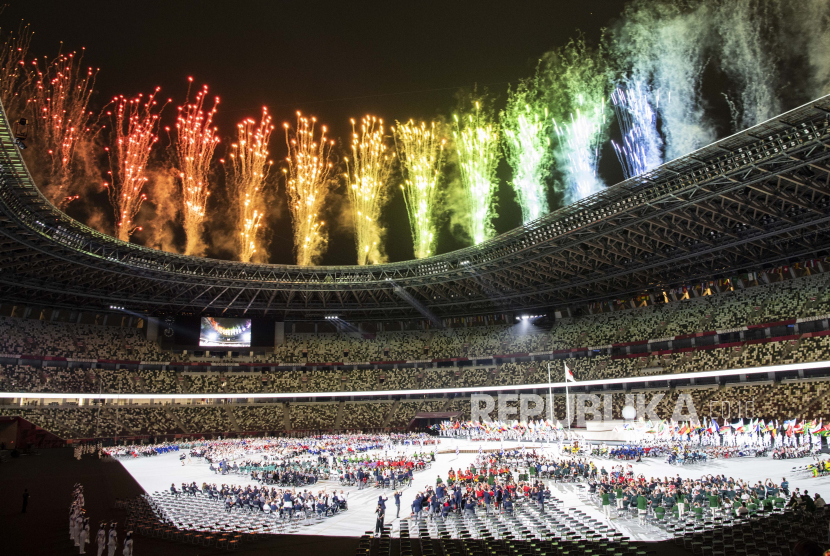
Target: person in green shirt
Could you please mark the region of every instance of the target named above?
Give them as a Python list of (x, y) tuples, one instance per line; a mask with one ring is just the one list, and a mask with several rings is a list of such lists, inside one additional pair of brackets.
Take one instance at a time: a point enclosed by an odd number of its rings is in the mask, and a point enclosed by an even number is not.
[(616, 506), (619, 513), (623, 509), (624, 491), (622, 487), (618, 485), (615, 492), (616, 502)]
[(644, 527), (645, 524), (646, 517), (647, 511), (647, 500), (641, 490), (637, 497), (637, 504), (639, 519), (639, 524)]
[(610, 504), (610, 497), (608, 492), (603, 488), (601, 491), (601, 499), (602, 503), (603, 511), (605, 515), (609, 520), (611, 519), (610, 512), (611, 505)]
[(641, 489), (637, 496), (637, 513), (640, 517), (639, 525), (646, 525), (646, 515), (648, 512), (648, 499), (643, 495), (643, 491)]
[(714, 490), (710, 490), (708, 498), (709, 498), (709, 506), (712, 512), (712, 516), (715, 517), (716, 513), (720, 510), (720, 498)]

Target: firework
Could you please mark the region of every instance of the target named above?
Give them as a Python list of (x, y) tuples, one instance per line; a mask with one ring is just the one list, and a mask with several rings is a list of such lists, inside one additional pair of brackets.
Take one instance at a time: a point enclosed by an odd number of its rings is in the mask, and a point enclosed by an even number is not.
[(607, 60), (603, 48), (590, 46), (583, 37), (577, 37), (556, 50), (546, 53), (540, 65), (538, 81), (544, 90), (544, 96), (551, 111), (558, 140), (554, 152), (555, 163), (562, 179), (557, 181), (565, 204), (572, 203), (598, 191), (604, 185), (596, 173), (601, 151), (600, 146), (607, 138), (608, 121), (606, 117), (605, 96), (610, 74)]
[(230, 165), (226, 167), (229, 193), (235, 211), (239, 256), (241, 261), (249, 263), (257, 250), (257, 237), (264, 213), (263, 191), (273, 161), (268, 160), (268, 145), (273, 127), (267, 108), (263, 107), (261, 119), (259, 123), (252, 119), (246, 119), (238, 125), (238, 141), (231, 145)]
[(504, 130), (506, 158), (513, 169), (513, 177), (512, 184), (522, 211), (523, 223), (533, 221), (548, 212), (545, 181), (549, 174), (551, 157), (550, 142), (551, 121), (546, 108), (521, 103), (528, 95), (524, 94), (520, 85), (520, 90), (510, 94), (507, 108), (502, 113), (502, 126)]
[(660, 119), (660, 126), (664, 139), (664, 160), (677, 158), (714, 141), (716, 132), (704, 109), (705, 103), (702, 93), (701, 79), (711, 54), (707, 50), (712, 43), (713, 21), (718, 22), (718, 15), (712, 12), (711, 2), (688, 2), (684, 0), (673, 0), (664, 2), (635, 2), (627, 5), (620, 26), (615, 28), (613, 44), (615, 57), (623, 61), (623, 71), (631, 81), (643, 84), (653, 91), (661, 91), (661, 101), (656, 111)]
[(604, 101), (585, 112), (578, 109), (576, 115), (572, 114), (569, 122), (559, 127), (554, 120), (554, 128), (559, 140), (559, 148), (557, 153), (559, 157), (566, 156), (568, 161), (561, 169), (569, 184), (570, 195), (567, 201), (577, 201), (598, 191), (602, 184), (597, 175), (600, 140), (605, 126), (604, 107)]
[(82, 66), (83, 51), (79, 56), (74, 52), (66, 55), (61, 54), (51, 62), (45, 63), (43, 70), (36, 61), (31, 62), (35, 69), (36, 79), (29, 103), (33, 117), (32, 123), (37, 137), (37, 145), (50, 161), (50, 170), (46, 192), (53, 204), (60, 207), (77, 198), (72, 190), (72, 173), (76, 149), (82, 141), (89, 138), (92, 113), (88, 109), (97, 71), (90, 67), (83, 71)]
[[(628, 89), (617, 88), (611, 96), (618, 122), (621, 129), (623, 138), (621, 143), (611, 141), (623, 169), (626, 179), (652, 170), (662, 163), (661, 156), (662, 140), (657, 129), (656, 114), (642, 85), (638, 83), (630, 85)], [(659, 90), (655, 100), (655, 108), (659, 110)]]
[(188, 103), (179, 107), (176, 125), (176, 137), (174, 143), (178, 167), (177, 173), (181, 183), (183, 224), (186, 235), (186, 255), (200, 254), (202, 250), (201, 232), (205, 215), (207, 199), (210, 193), (208, 178), (211, 163), (215, 148), (219, 141), (216, 135), (217, 128), (212, 126), (219, 98), (215, 97), (212, 109), (207, 112), (202, 108), (209, 92), (206, 85), (196, 95), (193, 103)]
[(324, 200), (332, 185), (331, 174), (333, 167), (331, 158), (334, 141), (329, 141), (326, 136), (327, 129), (324, 125), (318, 141), (314, 138), (316, 118), (305, 118), (297, 111), (297, 131), (292, 130), (288, 124), (284, 124), (289, 155), (286, 159), (288, 167), (284, 172), (286, 176), (286, 189), (294, 222), (294, 240), (297, 264), (303, 266), (316, 264), (322, 254), (322, 249), (326, 242), (327, 236), (321, 228), (325, 223), (319, 219), (319, 213), (323, 206)]
[(423, 121), (419, 127), (412, 120), (402, 125), (398, 122), (397, 128), (393, 129), (399, 159), (406, 178), (401, 186), (408, 212), (414, 245), (415, 258), (424, 258), (433, 254), (436, 233), (433, 215), (438, 182), (443, 161), (444, 139), (437, 138), (434, 121), (428, 128)]
[(359, 134), (355, 121), (351, 120), (353, 130), (351, 166), (346, 158), (347, 171), (345, 175), (347, 181), (350, 201), (352, 205), (357, 252), (358, 264), (363, 265), (380, 263), (382, 258), (380, 249), (381, 229), (378, 222), (379, 216), (387, 197), (387, 185), (394, 157), (394, 153), (389, 153), (384, 135), (383, 121), (372, 116), (365, 116), (362, 121)]
[(456, 128), (454, 134), (462, 182), (467, 200), (468, 232), (476, 245), (492, 237), (494, 231), (492, 225), (493, 213), (492, 201), (497, 184), (496, 171), (499, 159), (499, 135), (498, 126), (492, 122), (488, 114), (483, 113), (479, 102), (475, 102), (475, 111), (462, 117), (454, 116)]
[(11, 119), (21, 115), (21, 103), (25, 102), (31, 78), (31, 72), (26, 69), (25, 62), (33, 33), (28, 25), (21, 25), (17, 34), (12, 32), (6, 36), (0, 51), (0, 98), (6, 113)]
[[(716, 4), (716, 13), (711, 19), (720, 38), (719, 44), (720, 52), (716, 58), (724, 72), (737, 89), (735, 93), (724, 94), (730, 107), (733, 129), (739, 131), (766, 121), (782, 111), (781, 101), (778, 97), (778, 91), (790, 85), (780, 80), (782, 72), (778, 72), (782, 56), (793, 39), (781, 26), (790, 3), (785, 1), (755, 0), (730, 0)], [(824, 20), (830, 6), (824, 1)], [(822, 42), (815, 37), (815, 42)]]
[(106, 149), (109, 155), (111, 181), (103, 185), (108, 188), (109, 199), (115, 213), (115, 236), (122, 241), (128, 241), (134, 232), (141, 229), (136, 224), (135, 220), (143, 202), (146, 198), (143, 189), (147, 181), (147, 166), (153, 146), (158, 140), (156, 132), (162, 107), (158, 106), (155, 97), (160, 89), (158, 88), (146, 98), (141, 95), (131, 99), (121, 96), (114, 98), (112, 102), (115, 106), (115, 110), (107, 113), (111, 118), (115, 142), (114, 146)]

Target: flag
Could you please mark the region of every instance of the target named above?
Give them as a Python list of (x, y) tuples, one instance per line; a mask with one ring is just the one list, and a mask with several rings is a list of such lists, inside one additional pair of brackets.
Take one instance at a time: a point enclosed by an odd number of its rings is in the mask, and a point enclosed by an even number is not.
[(564, 363), (565, 377), (566, 382), (575, 382), (574, 376), (573, 375), (571, 371), (568, 367), (566, 363)]

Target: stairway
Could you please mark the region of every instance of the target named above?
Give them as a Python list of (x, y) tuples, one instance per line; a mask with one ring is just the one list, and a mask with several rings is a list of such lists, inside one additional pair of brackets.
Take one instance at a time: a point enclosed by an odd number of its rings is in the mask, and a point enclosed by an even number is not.
[(396, 399), (392, 405), (391, 408), (384, 419), (383, 428), (387, 428), (392, 419), (400, 404), (400, 399)]
[(118, 414), (118, 408), (102, 407), (102, 413), (112, 420), (117, 423), (121, 430), (116, 429), (116, 434), (119, 435), (122, 429), (133, 435), (139, 435), (141, 431), (130, 428), (123, 421)]
[(291, 431), (291, 423), (290, 416), (289, 403), (283, 403), (283, 411), (284, 427), (286, 431)]
[(236, 432), (240, 432), (241, 429), (236, 419), (231, 407), (226, 405), (224, 408), (228, 417), (233, 431)]
[(189, 386), (188, 377), (182, 374), (177, 377), (183, 379), (179, 381), (179, 384), (183, 393), (185, 393), (189, 394), (190, 393)]
[(345, 401), (339, 401), (338, 406), (334, 428), (336, 430), (340, 430), (341, 426), (342, 419), (345, 411)]
[(186, 429), (178, 417), (175, 412), (169, 409), (165, 408), (164, 410), (167, 417), (173, 421), (180, 430), (185, 434), (190, 434), (190, 430)]

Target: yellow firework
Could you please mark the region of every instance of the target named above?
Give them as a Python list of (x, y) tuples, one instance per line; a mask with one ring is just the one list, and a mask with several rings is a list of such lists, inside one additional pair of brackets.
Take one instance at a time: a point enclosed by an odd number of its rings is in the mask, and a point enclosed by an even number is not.
[(258, 235), (264, 213), (263, 191), (273, 161), (268, 160), (268, 145), (273, 127), (267, 108), (263, 107), (261, 119), (259, 123), (252, 119), (246, 119), (238, 125), (238, 141), (231, 145), (230, 165), (226, 166), (229, 194), (235, 209), (238, 251), (240, 260), (249, 263), (257, 251)]
[(424, 258), (434, 254), (434, 244), (436, 237), (434, 217), (434, 205), (443, 157), (445, 140), (437, 137), (434, 121), (428, 126), (422, 122), (419, 127), (411, 120), (405, 124), (398, 123), (394, 133), (398, 154), (406, 178), (401, 186), (406, 203), (413, 238), (415, 258)]
[(297, 128), (293, 131), (288, 124), (284, 124), (289, 155), (286, 159), (289, 168), (283, 170), (286, 175), (286, 190), (289, 198), (290, 208), (294, 223), (294, 240), (297, 264), (303, 266), (313, 265), (318, 263), (327, 240), (327, 235), (321, 228), (324, 224), (319, 215), (332, 184), (331, 175), (333, 165), (330, 159), (334, 141), (329, 141), (326, 136), (327, 129), (323, 125), (318, 142), (314, 138), (316, 118), (305, 118), (297, 111)]
[(200, 254), (202, 244), (201, 237), (202, 223), (205, 217), (207, 199), (210, 194), (208, 176), (214, 151), (219, 140), (216, 134), (217, 129), (212, 124), (219, 98), (214, 99), (213, 107), (208, 113), (202, 109), (209, 89), (205, 86), (196, 96), (194, 102), (180, 106), (176, 124), (176, 137), (175, 144), (178, 166), (178, 174), (181, 181), (183, 221), (186, 238), (186, 255)]
[(346, 159), (347, 172), (346, 177), (353, 214), (358, 263), (362, 265), (383, 262), (380, 245), (382, 231), (378, 222), (380, 213), (387, 197), (388, 180), (394, 158), (394, 153), (390, 153), (387, 144), (382, 120), (372, 116), (365, 116), (359, 129), (353, 119), (352, 160)]

